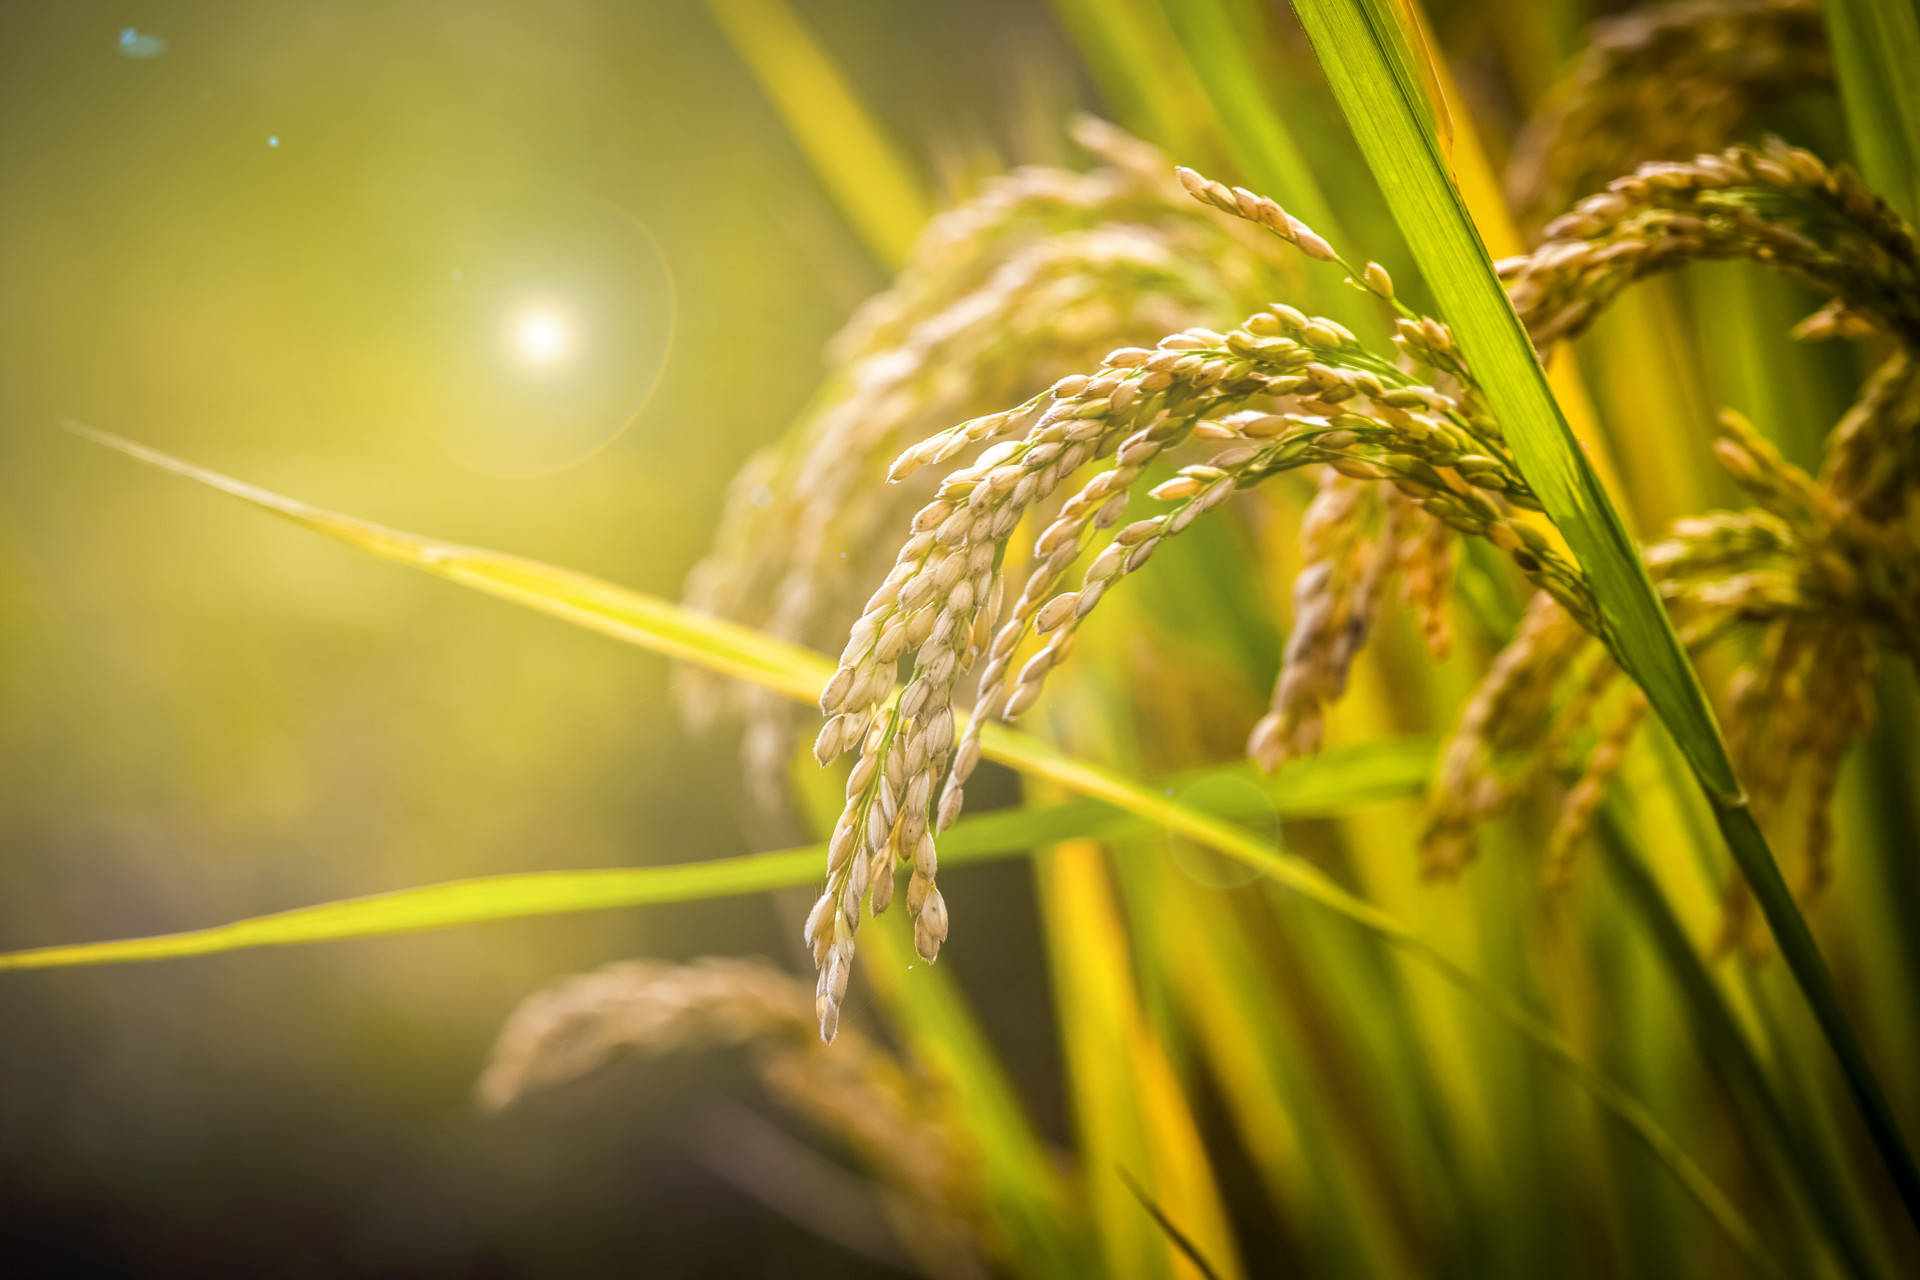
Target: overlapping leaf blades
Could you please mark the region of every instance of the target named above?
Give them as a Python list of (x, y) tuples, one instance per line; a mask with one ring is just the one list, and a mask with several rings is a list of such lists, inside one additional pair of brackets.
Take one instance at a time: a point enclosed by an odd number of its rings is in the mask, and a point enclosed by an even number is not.
[[(1775, 1273), (1751, 1223), (1644, 1106), (1583, 1060), (1553, 1027), (1433, 946), (1394, 917), (1343, 889), (1311, 864), (1272, 846), (1243, 826), (1168, 798), (1163, 792), (1068, 756), (1001, 725), (992, 725), (982, 739), (984, 755), (1222, 853), (1343, 918), (1435, 973), (1510, 1029), (1596, 1101), (1661, 1163), (1758, 1270)], [(667, 655), (687, 660), (810, 703), (829, 666), (819, 655), (598, 579), (500, 553), (442, 543), (300, 503), (101, 431), (69, 423), (75, 432), (161, 470), (169, 471), (351, 545)]]
[(1410, 44), (1396, 0), (1295, 0), (1294, 6), (1371, 170), (1506, 434), (1524, 474), (1579, 562), (1597, 601), (1608, 646), (1645, 692), (1712, 801), (1720, 829), (1839, 1062), (1910, 1216), (1920, 1223), (1920, 1174), (1816, 945), (1747, 805), (1712, 710), (1623, 522), (1553, 398), (1544, 372), (1449, 173), (1418, 69), (1423, 52)]

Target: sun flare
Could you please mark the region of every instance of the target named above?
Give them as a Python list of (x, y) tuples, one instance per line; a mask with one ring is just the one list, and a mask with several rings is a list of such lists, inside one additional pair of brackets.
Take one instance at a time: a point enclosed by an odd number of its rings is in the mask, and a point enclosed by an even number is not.
[(512, 327), (512, 346), (518, 357), (528, 365), (545, 368), (559, 364), (569, 355), (573, 347), (573, 332), (566, 318), (557, 311), (546, 308), (534, 308), (523, 312), (515, 318)]

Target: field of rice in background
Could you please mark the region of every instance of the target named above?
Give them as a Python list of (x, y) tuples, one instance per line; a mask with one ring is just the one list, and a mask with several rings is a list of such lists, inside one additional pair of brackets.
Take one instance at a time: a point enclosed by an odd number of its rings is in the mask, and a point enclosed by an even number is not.
[[(105, 5), (13, 5), (0, 20), (9, 179), (0, 200), (0, 834), (0, 1017), (0, 1246), (24, 1273), (1483, 1275), (1906, 1275), (1920, 1262), (1920, 1188), (1904, 1136), (1920, 1133), (1920, 765), (1914, 740), (1916, 297), (1910, 221), (1920, 189), (1920, 20), (1909, 0), (1674, 4), (1133, 0), (941, 5), (714, 0), (635, 6), (579, 2), (123, 14)], [(1504, 513), (1480, 551), (1458, 554), (1415, 484), (1395, 508), (1363, 423), (1342, 479), (1235, 473), (1282, 424), (1213, 415), (1226, 472), (1148, 464), (1126, 521), (1244, 493), (1153, 556), (1104, 558), (1111, 602), (1039, 611), (1076, 649), (1006, 679), (1048, 691), (1015, 727), (990, 729), (959, 820), (856, 938), (821, 922), (889, 876), (827, 850), (844, 778), (813, 763), (814, 702), (854, 627), (835, 707), (867, 695), (856, 619), (952, 458), (889, 487), (893, 454), (929, 434), (1058, 387), (1064, 404), (1203, 348), (1229, 385), (1283, 343), (1390, 350), (1388, 301), (1440, 315), (1474, 372), (1506, 434), (1478, 474)], [(1608, 292), (1602, 266), (1646, 251), (1647, 226), (1548, 221), (1639, 164), (1771, 138), (1856, 169), (1884, 206), (1788, 151), (1745, 152), (1732, 206), (1631, 188), (1709, 259)], [(1478, 734), (1508, 773), (1539, 767), (1491, 817), (1444, 744), (1525, 612), (1530, 577), (1591, 618), (1646, 689), (1551, 679), (1612, 668), (1576, 626)], [(1394, 530), (1431, 527), (1399, 560), (1344, 691), (1324, 610), (1347, 607)], [(1759, 505), (1653, 557), (1682, 632), (1667, 629), (1627, 550), (1692, 516)], [(1515, 321), (1470, 231), (1499, 259), (1554, 238), (1602, 264), (1568, 296), (1546, 257), (1506, 271)], [(1742, 559), (1800, 512), (1845, 536), (1804, 567)], [(926, 814), (943, 793), (855, 777), (849, 820), (910, 794)], [(1733, 629), (1691, 672), (1679, 646), (1707, 621)], [(1047, 540), (1046, 510), (1010, 530), (1009, 566)], [(1765, 603), (1807, 627), (1746, 631)], [(1537, 374), (1520, 323), (1553, 357)]]

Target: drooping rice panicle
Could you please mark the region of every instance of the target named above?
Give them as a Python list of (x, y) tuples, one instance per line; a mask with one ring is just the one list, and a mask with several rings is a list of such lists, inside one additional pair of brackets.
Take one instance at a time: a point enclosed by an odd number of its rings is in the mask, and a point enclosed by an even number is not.
[[(913, 863), (907, 898), (919, 951), (931, 961), (948, 934), (947, 908), (937, 886), (937, 832), (959, 815), (985, 723), (1021, 716), (1067, 653), (1076, 627), (1120, 576), (1141, 567), (1157, 545), (1236, 490), (1319, 461), (1355, 479), (1385, 482), (1449, 528), (1489, 538), (1531, 579), (1582, 618), (1592, 618), (1592, 602), (1577, 571), (1535, 530), (1504, 507), (1527, 492), (1518, 475), (1487, 455), (1440, 411), (1449, 400), (1368, 357), (1341, 326), (1275, 306), (1227, 334), (1188, 329), (1152, 349), (1120, 349), (1097, 374), (1066, 379), (1023, 441), (1004, 441), (952, 476), (914, 521), (914, 533), (853, 631), (821, 706), (829, 717), (815, 749), (822, 762), (860, 747), (829, 855), (828, 883), (808, 920), (808, 938), (820, 969), (820, 1024), (831, 1035), (845, 991), (860, 902), (895, 859)], [(1016, 523), (1084, 463), (1112, 451), (1112, 465), (1072, 494), (1034, 544), (1038, 562), (986, 648), (973, 717), (947, 760), (955, 676), (972, 662), (995, 566)], [(1180, 507), (1120, 529), (1071, 592), (1055, 589), (1094, 533), (1116, 523), (1145, 467), (1191, 434), (1203, 419), (1249, 441), (1180, 471), (1153, 494)], [(895, 703), (883, 704), (895, 661), (918, 644), (911, 675)], [(1255, 397), (1314, 412), (1220, 414)], [(1049, 639), (1014, 672), (1021, 641), (1037, 628)], [(1370, 600), (1393, 556), (1383, 550)], [(936, 747), (919, 745), (930, 722)]]
[(1292, 622), (1269, 712), (1256, 722), (1247, 742), (1247, 755), (1269, 773), (1291, 759), (1318, 751), (1322, 740), (1326, 705), (1343, 693), (1351, 665), (1369, 630), (1381, 580), (1394, 550), (1389, 530), (1370, 537), (1358, 513), (1371, 494), (1369, 484), (1331, 468), (1321, 474), (1318, 491), (1303, 513), (1300, 535), (1302, 569), (1295, 579)]
[(1920, 522), (1920, 398), (1920, 359), (1901, 351), (1888, 357), (1868, 380), (1856, 405), (1842, 418), (1830, 437), (1821, 470), (1821, 483), (1837, 504), (1866, 522), (1914, 531)]
[[(1024, 440), (999, 443), (945, 481), (912, 523), (913, 533), (852, 632), (838, 671), (823, 693), (821, 710), (830, 716), (815, 746), (823, 763), (859, 746), (846, 807), (833, 838), (828, 884), (809, 922), (809, 936), (821, 968), (820, 1007), (823, 1034), (830, 1034), (851, 960), (859, 907), (884, 850), (914, 865), (907, 892), (917, 948), (928, 961), (936, 958), (949, 922), (936, 884), (937, 858), (929, 826), (949, 823), (959, 810), (960, 787), (978, 755), (977, 737), (968, 736), (954, 752), (953, 692), (956, 679), (975, 659), (999, 594), (998, 561), (1016, 524), (1082, 466), (1116, 447), (1114, 470), (1126, 482), (1170, 441), (1184, 435), (1192, 419), (1161, 412), (1172, 405), (1207, 406), (1267, 385), (1246, 360), (1238, 371), (1188, 357), (1206, 338), (1188, 334), (1188, 347), (1166, 347), (1173, 357), (1159, 370), (1125, 355), (1095, 377), (1064, 379)], [(893, 683), (894, 666), (909, 649), (915, 650), (911, 677), (897, 699), (881, 708)], [(937, 814), (928, 812), (934, 788), (952, 760), (958, 777), (941, 792)], [(996, 677), (1007, 657), (995, 640), (986, 671)], [(1139, 423), (1148, 424), (1135, 441), (1118, 444)]]
[[(1778, 822), (1795, 794), (1803, 808), (1801, 892), (1817, 892), (1830, 876), (1831, 798), (1841, 758), (1871, 722), (1873, 657), (1877, 647), (1912, 654), (1920, 616), (1920, 543), (1906, 525), (1875, 524), (1822, 480), (1796, 468), (1738, 415), (1721, 417), (1715, 456), (1760, 508), (1682, 519), (1644, 557), (1691, 650), (1701, 651), (1741, 631), (1756, 636), (1760, 646), (1729, 683), (1728, 735), (1757, 814)], [(1573, 668), (1564, 654), (1515, 641), (1464, 718), (1444, 759), (1460, 763), (1435, 790), (1434, 837), (1450, 851), (1470, 850), (1472, 817), (1449, 794), (1467, 785), (1468, 775), (1493, 776), (1493, 756), (1482, 748), (1475, 728), (1490, 718), (1480, 703), (1522, 677), (1502, 664), (1513, 655), (1532, 681), (1566, 681)], [(1598, 740), (1550, 841), (1550, 883), (1563, 882), (1601, 792), (1594, 780), (1615, 768), (1639, 715), (1624, 708)], [(1592, 713), (1617, 670), (1604, 653), (1547, 724), (1509, 716), (1505, 723), (1524, 726), (1520, 743), (1555, 758)], [(1898, 424), (1866, 422), (1866, 415), (1904, 413), (1897, 364), (1869, 386), (1830, 446), (1837, 451), (1850, 435), (1898, 436)], [(1754, 951), (1763, 941), (1742, 887), (1729, 887), (1719, 945)], [(1505, 800), (1513, 788), (1488, 784), (1485, 798)], [(1861, 477), (1860, 467), (1831, 467), (1824, 475)]]
[(901, 346), (856, 362), (843, 373), (844, 392), (808, 422), (777, 491), (750, 488), (735, 498), (722, 524), (742, 552), (708, 559), (691, 584), (698, 602), (742, 617), (757, 602), (777, 632), (801, 639), (814, 596), (832, 598), (831, 579), (845, 570), (839, 553), (861, 548), (871, 507), (891, 511), (888, 492), (873, 474), (932, 422), (964, 416), (967, 406), (1017, 394), (1051, 363), (1082, 364), (1135, 329), (1175, 324), (1205, 303), (1211, 287), (1184, 262), (1175, 244), (1144, 228), (1105, 226), (1057, 234), (1012, 252), (978, 288), (954, 298), (904, 334)]
[(1634, 734), (1649, 709), (1644, 694), (1637, 688), (1630, 690), (1611, 722), (1600, 732), (1577, 781), (1564, 796), (1548, 841), (1546, 882), (1549, 889), (1563, 889), (1570, 882), (1579, 850), (1590, 830), (1604, 796), (1605, 787), (1623, 761)]
[[(1422, 851), (1429, 872), (1454, 871), (1472, 855), (1474, 829), (1555, 765), (1574, 771), (1549, 848), (1548, 881), (1562, 883), (1645, 708), (1631, 689), (1578, 760), (1587, 722), (1620, 685), (1585, 579), (1559, 547), (1447, 325), (1409, 310), (1378, 263), (1355, 264), (1273, 201), (1182, 168), (1170, 179), (1157, 153), (1115, 131), (1085, 125), (1081, 136), (1109, 167), (1085, 182), (1028, 172), (939, 223), (892, 297), (849, 329), (849, 387), (778, 464), (783, 505), (760, 528), (781, 534), (773, 563), (736, 572), (775, 631), (799, 637), (832, 610), (835, 548), (872, 546), (908, 495), (921, 504), (882, 584), (868, 599), (821, 699), (820, 761), (857, 754), (807, 935), (819, 969), (814, 1010), (824, 1037), (836, 1030), (861, 910), (887, 910), (903, 865), (918, 952), (936, 959), (952, 923), (938, 884), (937, 834), (959, 814), (985, 725), (1032, 708), (1100, 600), (1206, 510), (1285, 471), (1321, 467), (1321, 491), (1307, 512), (1293, 626), (1270, 712), (1254, 726), (1248, 752), (1266, 768), (1313, 750), (1396, 573), (1436, 654), (1446, 651), (1454, 538), (1488, 539), (1539, 592), (1518, 635), (1466, 710), (1441, 763)], [(1546, 245), (1502, 267), (1516, 306), (1539, 345), (1578, 335), (1632, 281), (1701, 257), (1748, 257), (1800, 277), (1830, 301), (1801, 331), (1920, 340), (1920, 255), (1910, 229), (1850, 175), (1780, 143), (1643, 166), (1552, 224)], [(1797, 471), (1738, 419), (1723, 424), (1718, 456), (1760, 508), (1681, 521), (1646, 557), (1692, 649), (1825, 612), (1854, 618), (1894, 646), (1919, 607), (1911, 532), (1889, 531), (1914, 469), (1889, 441), (1911, 442), (1915, 380), (1903, 354), (1892, 356), (1838, 434), (1832, 484)], [(1073, 351), (1152, 315), (1119, 309), (1061, 334), (1062, 303), (1079, 287), (1095, 309), (1109, 290), (1199, 312), (1274, 274), (1194, 273), (1183, 249), (1211, 234), (1230, 260), (1254, 237), (1344, 269), (1351, 283), (1390, 311), (1393, 351), (1373, 352), (1340, 323), (1275, 302), (1224, 332), (1188, 323), (1149, 346), (1120, 346), (1061, 374)], [(1812, 790), (1827, 788), (1853, 730), (1802, 740), (1823, 761)], [(1029, 563), (1009, 550), (1016, 527), (1037, 529)], [(1137, 490), (1170, 507), (1126, 521)], [(1827, 837), (1809, 825), (1809, 885)], [(978, 683), (971, 720), (960, 724), (964, 677)], [(1181, 195), (1229, 218), (1165, 207)], [(781, 752), (768, 740), (761, 769), (776, 776)]]
[(1405, 598), (1414, 605), (1429, 652), (1437, 660), (1443, 660), (1451, 653), (1453, 633), (1450, 609), (1455, 567), (1456, 540), (1450, 528), (1410, 505), (1402, 521), (1407, 527), (1398, 547), (1396, 570), (1402, 581)]
[(1763, 149), (1738, 147), (1684, 161), (1645, 164), (1546, 226), (1546, 242), (1532, 252), (1497, 264), (1510, 296), (1538, 347), (1581, 333), (1619, 292), (1635, 281), (1704, 258), (1750, 258), (1787, 272), (1838, 303), (1852, 320), (1893, 336), (1911, 348), (1920, 344), (1920, 253), (1912, 228), (1846, 169), (1830, 169), (1810, 153), (1773, 141)]
[[(882, 478), (903, 448), (936, 435), (939, 460), (1025, 432), (1032, 419), (1010, 406), (1113, 348), (1255, 305), (1275, 287), (1275, 253), (1253, 230), (1224, 225), (1187, 201), (1159, 152), (1100, 122), (1082, 121), (1075, 132), (1105, 166), (1087, 175), (1033, 167), (986, 184), (980, 195), (931, 224), (894, 287), (857, 315), (833, 346), (837, 369), (823, 402), (778, 444), (757, 457), (730, 493), (715, 550), (689, 577), (687, 598), (698, 607), (803, 643), (825, 645), (862, 584), (883, 570), (872, 558), (881, 531), (931, 494), (925, 483), (891, 487)], [(792, 712), (774, 697), (683, 671), (677, 678), (683, 705), (704, 723), (730, 712), (744, 721), (743, 760), (764, 804), (779, 807), (795, 723)]]
[(1832, 877), (1833, 802), (1844, 752), (1871, 727), (1874, 711), (1873, 695), (1874, 651), (1862, 634), (1846, 627), (1829, 627), (1820, 639), (1816, 659), (1810, 664), (1793, 751), (1805, 767), (1804, 788), (1806, 792), (1800, 893), (1810, 898), (1823, 890)]
[[(1455, 875), (1474, 854), (1476, 830), (1484, 821), (1505, 809), (1540, 761), (1539, 753), (1530, 750), (1549, 729), (1554, 695), (1559, 681), (1575, 655), (1589, 642), (1589, 635), (1552, 598), (1541, 592), (1534, 597), (1513, 640), (1501, 651), (1464, 710), (1442, 753), (1429, 794), (1420, 850), (1422, 869), (1430, 876)], [(1515, 757), (1523, 763), (1516, 774)]]

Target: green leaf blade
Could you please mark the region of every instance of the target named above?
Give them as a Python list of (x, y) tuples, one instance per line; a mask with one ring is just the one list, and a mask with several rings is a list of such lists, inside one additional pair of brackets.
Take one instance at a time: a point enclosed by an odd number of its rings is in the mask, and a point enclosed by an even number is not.
[(1920, 216), (1920, 94), (1914, 86), (1920, 64), (1920, 14), (1913, 0), (1827, 0), (1825, 10), (1842, 104), (1859, 165), (1868, 183), (1911, 222)]
[(1294, 8), (1373, 172), (1460, 346), (1503, 426), (1520, 468), (1587, 574), (1608, 647), (1645, 692), (1710, 798), (1724, 838), (1845, 1074), (1862, 1116), (1912, 1219), (1920, 1224), (1920, 1173), (1860, 1041), (1838, 1000), (1831, 974), (1747, 804), (1703, 689), (1618, 513), (1558, 408), (1536, 354), (1501, 285), (1418, 104), (1423, 92), (1408, 64), (1394, 0), (1294, 0)]
[[(0, 970), (50, 969), (162, 960), (257, 948), (394, 935), (479, 923), (741, 896), (813, 883), (825, 864), (825, 844), (669, 865), (514, 873), (469, 878), (288, 909), (205, 928), (165, 934), (0, 952)], [(1203, 807), (1216, 818), (1250, 818), (1264, 805), (1285, 816), (1325, 815), (1371, 801), (1417, 794), (1429, 775), (1434, 749), (1429, 740), (1412, 739), (1346, 749), (1319, 760), (1300, 761), (1257, 788), (1243, 763), (1195, 771), (1166, 780), (1166, 787), (1184, 791), (1217, 779), (1247, 780), (1248, 787), (1207, 790), (1217, 800)], [(1099, 801), (1078, 799), (1058, 804), (1012, 808), (964, 818), (942, 837), (942, 862), (950, 866), (1018, 855), (1051, 842), (1080, 837), (1118, 838), (1150, 831), (1152, 824)]]
[(550, 871), (489, 876), (422, 886), (281, 911), (196, 930), (91, 943), (58, 945), (0, 953), (0, 970), (68, 968), (180, 958), (247, 949), (410, 933), (475, 923), (749, 894), (807, 881), (817, 874), (823, 850), (805, 848), (708, 862), (651, 867)]
[(1296, 0), (1295, 7), (1358, 142), (1429, 284), (1508, 436), (1520, 468), (1589, 577), (1609, 645), (1642, 687), (1708, 789), (1721, 800), (1735, 800), (1742, 793), (1712, 710), (1625, 526), (1558, 407), (1530, 341), (1494, 272), (1493, 264), (1454, 185), (1423, 106), (1425, 99), (1390, 0)]

